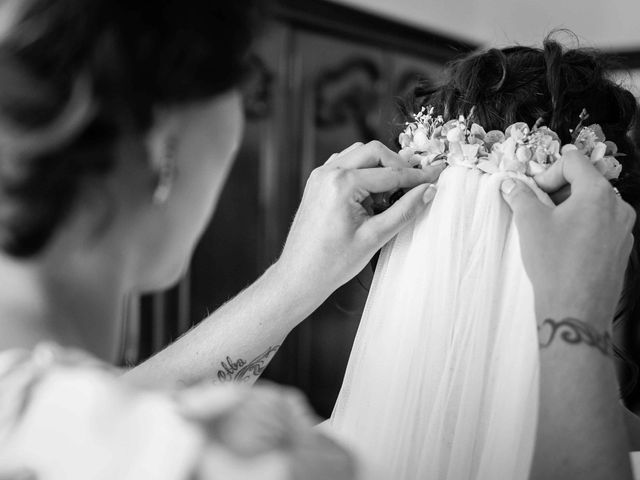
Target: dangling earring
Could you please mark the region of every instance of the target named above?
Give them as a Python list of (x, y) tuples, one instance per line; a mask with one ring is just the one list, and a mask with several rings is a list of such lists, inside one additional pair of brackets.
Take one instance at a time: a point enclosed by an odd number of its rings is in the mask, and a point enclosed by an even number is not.
[(175, 175), (176, 162), (177, 140), (175, 137), (171, 137), (166, 141), (157, 173), (157, 182), (155, 190), (154, 189), (152, 200), (155, 205), (161, 205), (166, 203), (170, 197)]

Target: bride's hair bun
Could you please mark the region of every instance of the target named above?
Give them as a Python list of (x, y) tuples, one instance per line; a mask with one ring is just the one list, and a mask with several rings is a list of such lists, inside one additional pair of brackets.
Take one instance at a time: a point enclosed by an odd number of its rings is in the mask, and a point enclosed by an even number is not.
[(114, 166), (114, 146), (125, 128), (142, 133), (149, 129), (155, 107), (203, 100), (237, 86), (244, 72), (246, 53), (254, 31), (253, 0), (216, 1), (211, 0), (1, 0), (0, 5), (0, 250), (17, 257), (30, 257), (41, 251), (74, 206), (80, 186), (86, 178), (104, 175)]

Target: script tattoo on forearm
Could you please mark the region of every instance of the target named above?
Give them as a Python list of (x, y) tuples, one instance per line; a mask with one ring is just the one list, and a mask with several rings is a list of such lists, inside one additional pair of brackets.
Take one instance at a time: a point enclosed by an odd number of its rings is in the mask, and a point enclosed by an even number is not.
[(278, 350), (281, 345), (272, 346), (259, 356), (248, 362), (244, 359), (240, 358), (234, 361), (231, 357), (227, 356), (225, 360), (221, 362), (221, 368), (217, 373), (217, 380), (222, 383), (227, 382), (248, 382), (262, 374), (270, 361)]
[(582, 344), (595, 348), (605, 355), (610, 356), (612, 348), (611, 343), (611, 338), (608, 332), (600, 332), (591, 325), (586, 322), (573, 318), (565, 318), (561, 320), (545, 319), (538, 328), (541, 349), (548, 348), (555, 340), (561, 340), (566, 343), (575, 345)]

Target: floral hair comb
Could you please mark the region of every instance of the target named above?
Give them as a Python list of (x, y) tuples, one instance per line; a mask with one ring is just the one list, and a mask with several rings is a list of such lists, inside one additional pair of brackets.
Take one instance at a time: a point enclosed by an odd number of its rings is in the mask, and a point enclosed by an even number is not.
[[(423, 107), (414, 117), (415, 122), (408, 122), (405, 129), (399, 136), (400, 156), (412, 166), (422, 167), (444, 163), (476, 168), (491, 174), (501, 171), (511, 171), (533, 176), (542, 172), (559, 159), (566, 151), (577, 150), (589, 157), (597, 169), (609, 180), (619, 178), (622, 167), (616, 156), (621, 156), (614, 142), (607, 141), (601, 127), (597, 124), (582, 126), (589, 116), (585, 109), (580, 116), (580, 123), (572, 132), (572, 143), (561, 146), (560, 138), (554, 131), (542, 125), (542, 118), (531, 128), (524, 122), (518, 122), (508, 127), (504, 132), (497, 130), (486, 132), (483, 127), (475, 123), (470, 123), (464, 116), (445, 122), (441, 115), (434, 115), (434, 107)], [(468, 118), (473, 117), (473, 108)]]

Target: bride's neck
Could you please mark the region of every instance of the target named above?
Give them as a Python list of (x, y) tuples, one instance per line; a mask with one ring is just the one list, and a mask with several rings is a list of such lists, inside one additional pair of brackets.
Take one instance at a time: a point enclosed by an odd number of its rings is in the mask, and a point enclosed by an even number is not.
[(121, 279), (115, 275), (99, 271), (98, 265), (88, 265), (77, 259), (68, 258), (63, 261), (26, 261), (14, 259), (0, 253), (0, 309), (0, 350), (12, 348), (32, 348), (42, 341), (52, 341), (62, 345), (83, 348), (108, 361), (113, 361), (120, 334), (119, 320), (123, 295)]

